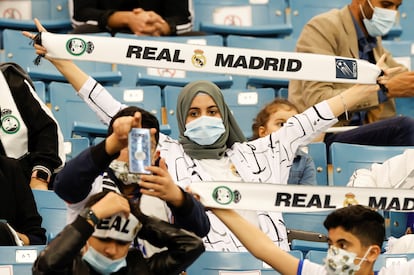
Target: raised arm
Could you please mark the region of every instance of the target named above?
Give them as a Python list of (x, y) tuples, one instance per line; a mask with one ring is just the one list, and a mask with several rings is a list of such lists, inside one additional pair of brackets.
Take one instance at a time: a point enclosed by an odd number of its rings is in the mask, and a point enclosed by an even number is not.
[(246, 220), (233, 210), (223, 209), (212, 209), (213, 213), (230, 229), (247, 249), (257, 258), (264, 261), (271, 266), (277, 271), (285, 275), (296, 275), (299, 263), (299, 259), (298, 259), (277, 247), (268, 237), (268, 236), (255, 226)]

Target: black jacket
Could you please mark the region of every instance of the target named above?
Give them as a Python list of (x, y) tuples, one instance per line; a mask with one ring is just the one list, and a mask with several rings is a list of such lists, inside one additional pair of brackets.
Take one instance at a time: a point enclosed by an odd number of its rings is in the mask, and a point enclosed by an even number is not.
[(17, 160), (1, 156), (0, 157), (0, 219), (6, 220), (17, 232), (27, 235), (31, 245), (38, 245), (46, 243), (45, 229), (41, 227), (42, 218), (38, 213), (32, 191), (26, 181), (22, 174), (21, 169)]
[(189, 9), (189, 4), (188, 0), (119, 0), (74, 0), (73, 19), (80, 22), (96, 21), (102, 31), (108, 31), (107, 28), (108, 17), (116, 11), (131, 11), (135, 8), (141, 8), (147, 11), (153, 11), (160, 15), (169, 25), (171, 30), (171, 34), (173, 35), (191, 31), (191, 15)]
[[(56, 121), (51, 115), (45, 111), (46, 105), (38, 99), (34, 97), (28, 86), (33, 86), (31, 80), (24, 70), (16, 64), (12, 63), (1, 63), (0, 69), (4, 76), (10, 89), (14, 101), (22, 119), (27, 128), (28, 132), (27, 137), (28, 149), (24, 156), (20, 158), (20, 162), (24, 171), (26, 178), (30, 179), (33, 166), (41, 166), (53, 173), (54, 170), (62, 165), (63, 161), (59, 155), (59, 149), (63, 150), (63, 137)], [(7, 155), (3, 144), (0, 141), (0, 155)], [(8, 105), (0, 105), (2, 111), (7, 110)], [(59, 138), (62, 141), (61, 148), (59, 148)], [(2, 113), (2, 119), (5, 116)]]
[[(128, 265), (114, 274), (164, 275), (171, 274), (176, 275), (185, 269), (204, 252), (204, 246), (201, 239), (194, 234), (153, 217), (138, 218), (144, 225), (138, 234), (140, 238), (145, 239), (155, 246), (162, 248), (167, 246), (167, 249), (155, 254), (148, 258), (144, 258), (141, 252), (136, 248), (130, 248), (126, 260)], [(40, 254), (34, 264), (33, 269), (33, 275), (48, 274), (65, 275), (74, 274), (78, 275), (95, 274), (99, 274), (86, 263), (79, 252), (93, 232), (94, 228), (83, 218), (79, 216), (72, 224), (66, 226), (63, 230)]]

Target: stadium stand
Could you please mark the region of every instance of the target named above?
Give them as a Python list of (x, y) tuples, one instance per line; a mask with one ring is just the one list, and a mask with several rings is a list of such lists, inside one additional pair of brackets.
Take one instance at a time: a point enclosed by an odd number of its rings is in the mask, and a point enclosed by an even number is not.
[(21, 274), (32, 274), (32, 266), (38, 255), (45, 247), (45, 245), (38, 245), (34, 246), (0, 246), (0, 273), (5, 275), (14, 274), (20, 275)]
[(309, 144), (304, 148), (303, 148), (312, 158), (315, 164), (317, 185), (323, 186), (327, 186), (328, 184), (328, 168), (326, 147), (325, 143), (321, 142), (314, 142)]
[(90, 145), (89, 139), (85, 137), (79, 137), (77, 138), (70, 138), (65, 140), (64, 145), (65, 147), (66, 161), (68, 161), (76, 156), (81, 152), (89, 147)]
[(211, 34), (219, 34), (225, 36), (230, 34), (258, 36), (268, 36), (277, 37), (289, 35), (292, 31), (292, 26), (290, 20), (289, 0), (271, 1), (245, 0), (193, 0), (194, 16), (194, 30), (201, 31)]
[[(208, 275), (227, 274), (261, 274), (275, 275), (280, 274), (275, 271), (265, 263), (247, 252), (227, 252), (205, 251), (186, 271), (186, 275), (200, 275), (198, 274)], [(299, 251), (293, 250), (288, 252), (299, 259), (303, 259), (303, 254)]]
[(0, 1), (0, 29), (30, 30), (38, 31), (33, 21), (33, 18), (38, 18), (42, 23), (42, 24), (47, 30), (55, 32), (66, 32), (72, 29), (69, 15), (68, 4), (68, 0), (8, 0), (4, 1)]

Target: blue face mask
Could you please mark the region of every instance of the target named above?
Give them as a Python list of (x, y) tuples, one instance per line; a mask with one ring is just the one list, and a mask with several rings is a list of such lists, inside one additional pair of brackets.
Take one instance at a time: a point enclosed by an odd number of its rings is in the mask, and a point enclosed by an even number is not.
[(373, 37), (382, 36), (386, 35), (391, 29), (394, 25), (397, 14), (396, 10), (387, 9), (383, 8), (373, 7), (370, 0), (368, 0), (369, 5), (374, 11), (371, 19), (367, 19), (361, 5), (359, 6), (363, 17), (363, 22), (366, 28), (369, 35)]
[(101, 254), (92, 247), (89, 244), (87, 252), (83, 255), (82, 259), (90, 264), (93, 268), (95, 270), (100, 273), (104, 275), (110, 274), (115, 272), (126, 266), (126, 257), (122, 257), (122, 258), (116, 260), (112, 260), (108, 258)]
[(225, 127), (221, 118), (206, 116), (202, 116), (186, 124), (186, 130), (184, 133), (184, 135), (194, 142), (200, 145), (210, 145), (216, 142), (225, 131)]

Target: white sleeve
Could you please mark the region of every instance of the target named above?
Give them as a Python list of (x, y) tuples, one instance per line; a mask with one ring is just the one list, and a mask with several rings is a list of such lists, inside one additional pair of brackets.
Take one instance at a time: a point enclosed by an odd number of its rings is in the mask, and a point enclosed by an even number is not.
[(118, 101), (100, 84), (96, 80), (90, 77), (88, 79), (78, 92), (78, 94), (88, 105), (97, 115), (101, 121), (107, 125), (109, 124), (113, 116), (119, 111), (127, 106)]
[(405, 263), (401, 263), (391, 264), (390, 266), (381, 268), (378, 274), (379, 275), (396, 275), (394, 274), (403, 275), (410, 275), (414, 274), (414, 259), (411, 260)]
[(302, 268), (300, 271), (299, 269), (297, 275), (316, 275), (314, 274), (322, 275), (326, 275), (327, 273), (324, 266), (319, 264), (317, 264), (306, 259), (304, 260), (303, 261)]

